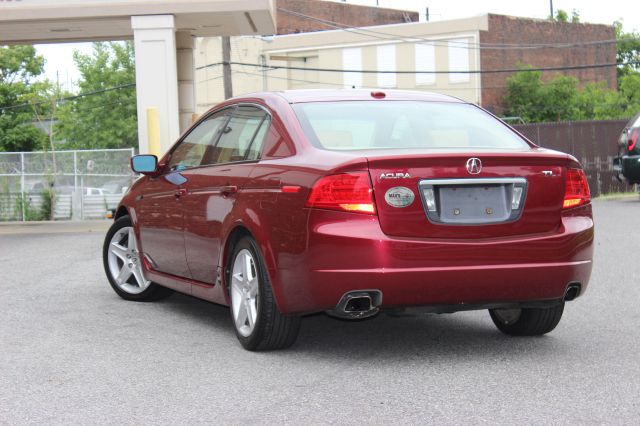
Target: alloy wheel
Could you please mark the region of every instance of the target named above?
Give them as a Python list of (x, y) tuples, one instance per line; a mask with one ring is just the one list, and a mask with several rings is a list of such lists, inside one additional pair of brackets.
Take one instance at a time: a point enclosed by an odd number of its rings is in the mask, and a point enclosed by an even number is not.
[(259, 282), (256, 265), (254, 257), (250, 251), (246, 249), (242, 249), (237, 254), (234, 260), (231, 278), (231, 305), (234, 323), (239, 334), (245, 337), (250, 336), (255, 327), (258, 314), (258, 304)]
[(120, 229), (113, 235), (110, 241), (108, 252), (108, 261), (109, 271), (113, 279), (122, 290), (130, 294), (140, 294), (150, 285), (150, 281), (145, 278), (143, 272), (141, 254), (138, 249), (133, 227), (128, 226)]

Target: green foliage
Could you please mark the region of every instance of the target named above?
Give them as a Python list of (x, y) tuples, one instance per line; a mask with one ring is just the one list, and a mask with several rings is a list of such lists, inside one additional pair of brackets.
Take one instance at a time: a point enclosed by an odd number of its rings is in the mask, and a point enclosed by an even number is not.
[(46, 188), (41, 191), (42, 200), (42, 204), (40, 210), (40, 215), (43, 220), (54, 220), (54, 209), (56, 197), (56, 192), (52, 186)]
[(30, 151), (41, 146), (46, 140), (46, 134), (32, 124), (33, 113), (29, 107), (16, 107), (29, 102), (42, 86), (38, 84), (33, 84), (33, 79), (42, 74), (44, 67), (44, 59), (41, 55), (37, 55), (34, 46), (12, 46), (0, 47), (0, 109), (0, 151)]
[(94, 43), (92, 55), (85, 55), (78, 52), (74, 52), (74, 61), (82, 76), (78, 84), (82, 94), (99, 92), (94, 95), (81, 97), (67, 102), (59, 106), (57, 113), (58, 120), (55, 126), (56, 138), (65, 141), (64, 147), (70, 149), (122, 148), (137, 146), (136, 92), (134, 86), (116, 90), (100, 91), (130, 84), (135, 82), (135, 68), (133, 44), (129, 42), (115, 42), (111, 43)]
[(573, 115), (575, 107), (577, 94), (577, 79), (568, 76), (558, 75), (548, 84), (543, 83), (541, 71), (520, 71), (507, 79), (507, 94), (505, 98), (505, 114), (511, 116), (518, 116), (527, 122), (554, 121), (560, 120)]
[[(557, 9), (555, 15), (556, 16), (549, 16), (549, 19), (559, 22), (567, 22), (569, 21), (569, 17), (567, 12), (561, 9)], [(578, 15), (578, 19), (579, 21), (579, 17)], [(575, 14), (575, 9), (574, 12)]]
[(521, 71), (510, 76), (507, 80), (507, 94), (505, 98), (505, 115), (521, 117), (525, 122), (538, 122), (572, 120), (588, 120), (627, 119), (640, 111), (640, 73), (635, 73), (624, 76), (619, 79), (619, 92), (608, 88), (605, 82), (590, 83), (579, 89), (577, 78), (558, 74), (548, 82), (543, 82), (541, 71)]
[(572, 10), (570, 20), (569, 19), (569, 15), (566, 11), (561, 9), (557, 9), (555, 15), (549, 15), (547, 19), (558, 22), (563, 22), (580, 23), (580, 15), (578, 10), (574, 9)]
[(579, 12), (575, 9), (573, 9), (571, 15), (571, 23), (580, 23), (580, 17)]
[(617, 50), (616, 60), (619, 65), (617, 69), (619, 77), (631, 74), (640, 70), (640, 33), (636, 32), (625, 33), (622, 28), (622, 21), (617, 21), (613, 24), (616, 32)]
[(29, 194), (21, 193), (17, 195), (15, 207), (15, 217), (22, 218), (26, 221), (38, 221), (43, 219), (42, 212), (34, 207), (30, 198)]

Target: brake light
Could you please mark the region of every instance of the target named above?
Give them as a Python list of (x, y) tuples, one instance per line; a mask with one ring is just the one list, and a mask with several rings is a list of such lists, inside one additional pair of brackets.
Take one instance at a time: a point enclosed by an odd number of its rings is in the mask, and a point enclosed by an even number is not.
[(578, 206), (586, 204), (590, 201), (590, 193), (588, 184), (585, 173), (582, 169), (573, 169), (571, 168), (567, 170), (566, 181), (566, 187), (563, 205), (564, 209)]
[(638, 139), (640, 132), (640, 128), (637, 128), (633, 129), (629, 137), (628, 142), (628, 151), (633, 151), (637, 144)]
[(361, 172), (344, 173), (326, 176), (318, 180), (313, 187), (305, 205), (309, 207), (343, 211), (370, 214), (375, 214), (376, 211), (374, 202), (372, 186), (368, 172)]

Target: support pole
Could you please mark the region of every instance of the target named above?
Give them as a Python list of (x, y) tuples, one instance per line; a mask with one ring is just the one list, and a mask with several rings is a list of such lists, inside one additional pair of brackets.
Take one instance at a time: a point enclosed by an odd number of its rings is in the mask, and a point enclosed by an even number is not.
[(21, 164), (21, 208), (22, 222), (26, 221), (25, 202), (25, 167), (24, 152), (20, 152)]
[(147, 122), (148, 146), (148, 150), (149, 154), (155, 155), (160, 159), (162, 152), (161, 148), (160, 133), (160, 123), (158, 109), (155, 107), (151, 107), (147, 109)]
[(231, 48), (230, 37), (226, 36), (222, 36), (222, 47), (223, 69), (223, 73), (224, 95), (225, 99), (230, 99), (233, 95), (232, 83), (231, 70)]

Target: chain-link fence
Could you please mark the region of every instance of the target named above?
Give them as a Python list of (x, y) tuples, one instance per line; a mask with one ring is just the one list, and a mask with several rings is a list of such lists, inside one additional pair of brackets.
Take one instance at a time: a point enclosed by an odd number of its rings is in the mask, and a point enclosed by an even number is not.
[(116, 207), (124, 192), (130, 185), (134, 177), (129, 167), (129, 159), (134, 153), (134, 148), (127, 149), (36, 152), (0, 153), (0, 221), (51, 219), (87, 219), (104, 217), (107, 212)]

